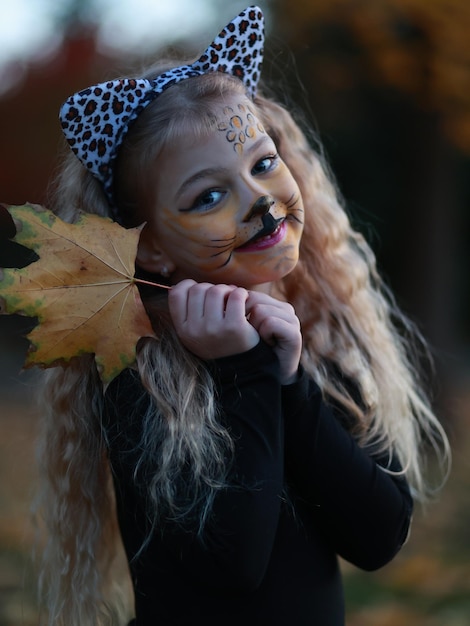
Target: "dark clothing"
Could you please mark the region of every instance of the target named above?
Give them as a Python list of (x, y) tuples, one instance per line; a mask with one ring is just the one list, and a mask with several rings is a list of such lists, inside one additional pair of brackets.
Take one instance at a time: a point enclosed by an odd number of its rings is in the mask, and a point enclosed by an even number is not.
[(296, 383), (282, 387), (279, 381), (279, 364), (273, 351), (263, 342), (248, 352), (210, 363), (217, 384), (223, 423), (229, 428), (236, 446), (231, 481), (246, 488), (223, 489), (215, 498), (213, 513), (204, 533), (204, 543), (197, 538), (195, 529), (167, 524), (163, 531), (155, 531), (147, 548), (133, 561), (145, 538), (145, 505), (133, 486), (132, 447), (134, 423), (126, 434), (121, 427), (143, 393), (136, 375), (128, 370), (114, 380), (107, 392), (107, 430), (116, 491), (119, 522), (134, 584), (137, 626), (205, 624), (231, 626), (344, 626), (344, 603), (337, 554), (366, 571), (381, 567), (395, 555), (407, 537), (413, 503), (405, 479), (388, 474), (358, 446), (329, 405), (323, 399), (319, 387), (302, 372)]

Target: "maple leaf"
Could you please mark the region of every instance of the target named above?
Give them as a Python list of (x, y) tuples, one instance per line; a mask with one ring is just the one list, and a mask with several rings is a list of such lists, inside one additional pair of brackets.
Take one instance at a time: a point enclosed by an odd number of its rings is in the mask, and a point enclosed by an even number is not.
[(38, 318), (38, 324), (26, 337), (32, 343), (25, 362), (25, 369), (34, 365), (49, 367), (69, 362), (73, 357), (89, 353), (93, 354), (103, 383), (108, 383), (121, 371), (135, 361), (136, 342), (142, 337), (155, 335), (137, 289), (134, 265), (141, 228), (125, 229), (110, 219), (83, 213), (74, 224), (64, 222), (50, 211), (39, 205), (26, 204), (21, 206), (0, 205), (3, 212), (0, 222), (5, 233), (5, 211), (13, 220), (16, 232), (12, 240), (35, 251), (39, 258), (26, 267), (0, 270), (0, 314), (19, 314)]

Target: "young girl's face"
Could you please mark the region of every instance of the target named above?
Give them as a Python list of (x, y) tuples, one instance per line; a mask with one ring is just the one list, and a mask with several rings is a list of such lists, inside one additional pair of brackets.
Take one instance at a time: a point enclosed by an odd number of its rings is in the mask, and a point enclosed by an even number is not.
[(243, 97), (231, 97), (216, 109), (217, 120), (216, 127), (206, 138), (196, 141), (193, 135), (176, 141), (161, 153), (155, 165), (155, 202), (141, 239), (140, 260), (145, 260), (145, 268), (158, 272), (164, 264), (170, 270), (173, 284), (187, 277), (200, 282), (224, 283), (251, 288), (280, 279), (291, 271), (297, 263), (303, 226), (303, 205), (299, 188), (290, 171), (277, 154), (275, 145), (262, 126), (250, 101)]

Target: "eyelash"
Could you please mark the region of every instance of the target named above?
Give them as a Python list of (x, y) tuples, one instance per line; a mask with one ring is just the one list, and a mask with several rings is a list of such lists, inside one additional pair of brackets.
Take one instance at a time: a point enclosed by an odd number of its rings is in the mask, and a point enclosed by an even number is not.
[(216, 188), (206, 190), (196, 198), (192, 205), (189, 209), (184, 209), (187, 211), (199, 210), (208, 211), (219, 202), (221, 198), (214, 202), (206, 203), (201, 202), (208, 196), (215, 193), (225, 197), (225, 192), (220, 190)]
[(269, 171), (275, 167), (279, 159), (279, 155), (277, 154), (270, 154), (272, 155), (267, 155), (258, 160), (254, 168), (252, 168), (252, 172), (253, 172), (256, 166), (257, 166), (264, 161), (268, 160), (270, 161), (270, 165), (268, 169), (263, 171), (262, 173)]
[[(211, 188), (206, 190), (197, 197), (189, 208), (185, 209), (180, 209), (180, 211), (185, 212), (196, 211), (198, 210), (202, 212), (209, 211), (220, 202), (222, 198), (226, 195), (225, 191), (215, 188)], [(264, 156), (256, 162), (255, 166), (251, 169), (252, 175), (257, 175), (255, 168), (264, 161), (270, 161), (270, 166), (258, 174), (262, 174), (261, 175), (275, 168), (279, 159), (278, 153)], [(201, 202), (208, 196), (214, 193), (220, 194), (221, 197), (215, 201), (207, 203)]]

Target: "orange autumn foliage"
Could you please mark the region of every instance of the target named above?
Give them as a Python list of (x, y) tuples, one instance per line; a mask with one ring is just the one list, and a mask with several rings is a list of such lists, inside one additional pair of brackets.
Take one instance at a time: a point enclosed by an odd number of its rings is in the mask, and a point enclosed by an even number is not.
[[(464, 152), (470, 152), (470, 48), (469, 44), (470, 20), (470, 3), (464, 0), (324, 0), (296, 0), (280, 4), (278, 17), (285, 31), (285, 38), (294, 51), (314, 48), (316, 39), (331, 26), (342, 29), (350, 38), (362, 56), (370, 83), (394, 88), (406, 94), (423, 110), (435, 112), (439, 114), (444, 133), (450, 141)], [(347, 79), (354, 64), (354, 59), (350, 58), (351, 68), (335, 67), (335, 63), (323, 58), (324, 65), (330, 67), (331, 72)]]
[(36, 252), (40, 259), (21, 269), (3, 269), (0, 278), (0, 314), (18, 313), (38, 318), (38, 324), (27, 337), (33, 346), (26, 358), (25, 368), (34, 365), (48, 367), (69, 362), (73, 357), (89, 353), (94, 355), (102, 381), (106, 384), (134, 361), (136, 343), (142, 337), (155, 335), (140, 297), (134, 276), (134, 265), (141, 227), (126, 230), (110, 219), (83, 214), (75, 224), (65, 223), (48, 210), (38, 205), (2, 207), (13, 219), (16, 231), (14, 241)]

